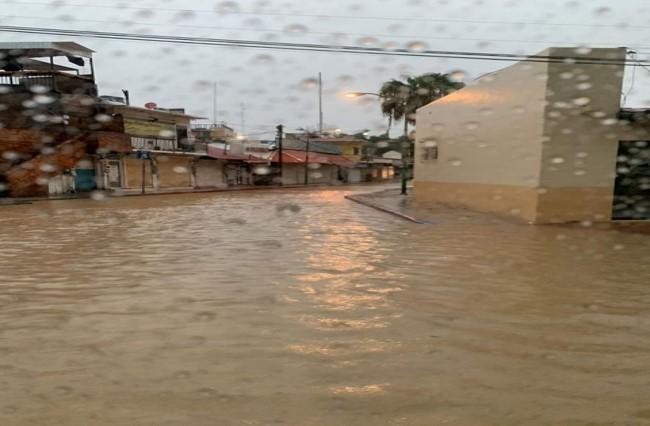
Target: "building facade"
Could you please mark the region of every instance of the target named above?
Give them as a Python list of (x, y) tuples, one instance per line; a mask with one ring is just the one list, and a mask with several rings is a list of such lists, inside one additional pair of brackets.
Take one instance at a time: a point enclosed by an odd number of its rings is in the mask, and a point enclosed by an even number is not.
[[(416, 200), (440, 202), (516, 217), (532, 223), (584, 221), (608, 221), (614, 219), (648, 219), (648, 198), (630, 197), (631, 192), (643, 192), (646, 178), (640, 177), (627, 188), (617, 185), (630, 168), (620, 161), (639, 163), (642, 168), (650, 134), (646, 123), (622, 119), (621, 97), (626, 56), (626, 48), (596, 49), (552, 48), (538, 54), (545, 57), (570, 58), (553, 61), (521, 62), (480, 78), (465, 88), (418, 110), (414, 184)], [(622, 158), (618, 153), (634, 151), (629, 158)]]

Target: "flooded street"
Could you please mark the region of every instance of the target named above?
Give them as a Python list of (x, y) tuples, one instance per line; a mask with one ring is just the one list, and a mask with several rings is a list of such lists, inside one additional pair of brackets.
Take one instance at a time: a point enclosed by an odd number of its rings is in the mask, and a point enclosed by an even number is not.
[(650, 237), (642, 235), (576, 227), (531, 226), (461, 214), (419, 226), (344, 199), (345, 194), (368, 192), (368, 187), (327, 189), (175, 195), (49, 202), (0, 208), (0, 425), (389, 425), (650, 424), (650, 284)]

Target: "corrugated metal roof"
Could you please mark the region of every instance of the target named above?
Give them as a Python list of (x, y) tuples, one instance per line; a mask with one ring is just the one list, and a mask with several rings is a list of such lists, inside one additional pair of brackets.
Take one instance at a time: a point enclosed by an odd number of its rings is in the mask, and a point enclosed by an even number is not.
[(19, 51), (22, 56), (31, 57), (67, 56), (79, 56), (88, 58), (92, 57), (94, 51), (79, 44), (74, 42), (0, 42), (0, 51)]
[(232, 154), (218, 147), (208, 145), (207, 154), (209, 157), (221, 160), (242, 161), (250, 163), (267, 163), (267, 161), (250, 155), (242, 155)]
[[(308, 163), (319, 164), (328, 164), (346, 167), (353, 167), (356, 163), (340, 155), (327, 154), (312, 152), (308, 152), (308, 159), (306, 151), (288, 150), (283, 150), (283, 154), (282, 158), (284, 163), (293, 164), (303, 164), (308, 160)], [(274, 151), (271, 161), (275, 163), (279, 163), (279, 151)]]
[[(335, 154), (333, 155), (341, 154), (341, 149), (336, 145), (331, 143), (325, 142), (321, 142), (314, 140), (310, 140), (309, 147), (309, 152), (317, 152), (327, 154)], [(289, 138), (284, 141), (283, 147), (290, 150), (301, 151), (305, 151), (306, 149), (307, 142), (304, 140)]]

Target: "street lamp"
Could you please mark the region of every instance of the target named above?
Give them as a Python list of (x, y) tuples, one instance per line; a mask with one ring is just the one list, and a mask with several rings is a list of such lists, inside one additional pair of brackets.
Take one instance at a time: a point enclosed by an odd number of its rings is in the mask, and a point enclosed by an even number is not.
[(384, 97), (381, 95), (376, 93), (366, 92), (348, 92), (343, 96), (347, 98), (352, 99), (367, 95), (374, 96), (381, 98)]
[[(409, 156), (408, 152), (405, 148), (406, 143), (401, 145), (401, 153), (402, 157), (400, 170), (401, 180), (401, 195), (407, 195), (407, 173), (408, 169), (406, 161)], [(377, 97), (381, 99), (386, 97), (378, 93), (368, 92), (348, 92), (343, 96), (349, 99), (353, 99), (368, 95)], [(408, 143), (408, 134), (403, 135), (406, 137)], [(403, 120), (407, 120), (406, 115)], [(390, 125), (389, 128), (390, 131)]]

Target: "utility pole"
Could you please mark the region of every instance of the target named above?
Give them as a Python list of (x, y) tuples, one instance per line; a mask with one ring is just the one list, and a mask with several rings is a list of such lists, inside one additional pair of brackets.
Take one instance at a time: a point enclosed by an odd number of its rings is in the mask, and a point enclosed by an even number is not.
[(278, 125), (277, 128), (277, 136), (279, 156), (280, 181), (279, 184), (282, 185), (283, 183), (283, 125)]
[(143, 154), (142, 159), (142, 185), (141, 192), (144, 196), (145, 192), (145, 170), (146, 172), (145, 158)]
[(306, 142), (305, 161), (305, 167), (304, 174), (305, 172), (304, 181), (305, 186), (308, 186), (309, 182), (309, 158), (310, 140), (310, 136), (311, 136), (309, 132), (306, 132), (307, 138)]
[(319, 98), (319, 134), (322, 135), (323, 133), (323, 119), (322, 98), (322, 74), (320, 71), (318, 75)]
[[(402, 163), (400, 172), (401, 178), (401, 195), (407, 195), (407, 187), (408, 179), (407, 175), (408, 171), (408, 159), (410, 159), (410, 142), (408, 132), (408, 117), (406, 113), (403, 118), (404, 120), (404, 139), (402, 142), (401, 150), (402, 156)], [(406, 111), (406, 102), (405, 100), (404, 105)]]
[(214, 127), (217, 127), (218, 118), (217, 105), (217, 82), (215, 81), (213, 85), (213, 123)]
[(241, 128), (242, 136), (245, 136), (246, 132), (245, 127), (245, 105), (242, 101), (241, 106)]

